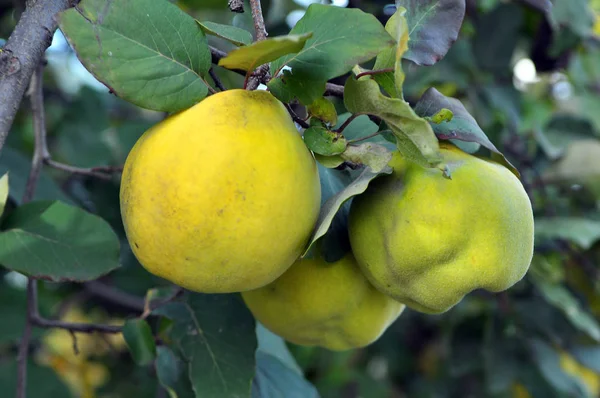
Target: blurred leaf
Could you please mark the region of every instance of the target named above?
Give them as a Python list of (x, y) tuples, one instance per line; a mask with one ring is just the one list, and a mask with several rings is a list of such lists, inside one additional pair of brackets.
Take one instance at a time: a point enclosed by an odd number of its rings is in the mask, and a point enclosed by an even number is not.
[[(307, 253), (315, 242), (326, 234), (330, 227), (335, 216), (348, 200), (355, 196), (365, 192), (370, 182), (375, 178), (383, 174), (389, 174), (393, 171), (389, 166), (379, 172), (375, 172), (366, 166), (352, 182), (348, 184), (340, 191), (336, 192), (331, 196), (322, 204), (320, 214), (314, 231), (309, 241), (309, 244), (303, 256)], [(324, 169), (323, 172), (334, 173), (329, 169)], [(322, 193), (322, 197), (328, 194)], [(334, 186), (338, 184), (331, 184)]]
[(477, 32), (473, 40), (473, 48), (475, 57), (478, 64), (484, 69), (490, 70), (499, 75), (510, 75), (510, 65), (514, 51), (516, 47), (521, 27), (523, 23), (523, 8), (515, 4), (502, 4), (493, 11), (480, 17), (477, 22)]
[(523, 0), (524, 2), (537, 9), (547, 14), (549, 14), (552, 9), (553, 5), (551, 1), (549, 0)]
[[(66, 385), (60, 380), (55, 372), (49, 368), (40, 366), (29, 360), (27, 366), (27, 380), (29, 381), (27, 385), (27, 398), (70, 397), (72, 396)], [(16, 360), (11, 356), (0, 362), (0, 387), (6, 396), (13, 396), (17, 388), (17, 371)]]
[(565, 393), (575, 397), (582, 397), (586, 396), (585, 387), (582, 383), (567, 374), (561, 367), (559, 353), (541, 340), (535, 339), (530, 342), (530, 346), (533, 352), (533, 357), (536, 365), (546, 380), (559, 392)]
[(307, 107), (307, 111), (310, 116), (317, 118), (328, 124), (333, 125), (337, 124), (337, 113), (335, 107), (332, 102), (323, 97), (320, 97)]
[(586, 250), (590, 248), (594, 243), (600, 239), (600, 222), (586, 218), (568, 217), (547, 217), (543, 218), (536, 218), (535, 223), (535, 239), (541, 241), (551, 239), (563, 239), (574, 243)]
[(508, 168), (515, 174), (519, 176), (517, 169), (513, 166), (487, 137), (476, 121), (468, 112), (462, 103), (457, 99), (446, 97), (434, 88), (429, 88), (423, 95), (415, 107), (415, 112), (422, 117), (430, 117), (436, 114), (441, 110), (445, 108), (451, 111), (453, 115), (450, 121), (439, 123), (431, 123), (433, 130), (438, 138), (442, 140), (455, 140), (478, 143), (493, 152), (493, 156), (494, 160), (498, 161)]
[(4, 211), (8, 199), (9, 193), (9, 175), (7, 171), (0, 179), (0, 215), (2, 215)]
[(345, 86), (344, 103), (349, 112), (356, 113), (364, 113), (379, 117), (387, 124), (396, 137), (398, 150), (404, 157), (425, 167), (432, 167), (438, 164), (441, 159), (438, 150), (438, 142), (429, 123), (417, 115), (406, 101), (400, 99), (385, 97), (381, 92), (376, 82), (367, 77), (363, 77), (359, 79), (348, 78)]
[(60, 14), (59, 26), (85, 66), (96, 78), (108, 86), (115, 94), (143, 108), (171, 112), (188, 108), (202, 99), (208, 94), (208, 84), (205, 79), (211, 65), (211, 56), (205, 35), (193, 18), (168, 1), (142, 0), (131, 1), (115, 0), (108, 2), (101, 0), (83, 0), (79, 5)]
[(595, 21), (594, 13), (591, 9), (587, 0), (575, 0), (565, 1), (555, 0), (551, 12), (550, 22), (554, 29), (559, 30), (566, 26), (583, 38), (590, 35)]
[(251, 33), (243, 29), (233, 26), (215, 23), (210, 21), (196, 21), (200, 26), (203, 31), (207, 34), (219, 37), (239, 46), (252, 44), (253, 38)]
[(174, 322), (170, 337), (174, 341), (189, 364), (189, 375), (196, 397), (249, 396), (255, 371), (255, 360), (256, 340), (254, 319), (238, 295), (228, 294), (213, 295), (197, 294), (189, 294), (186, 302), (173, 302), (164, 305), (155, 310), (153, 314), (166, 316)]
[(301, 50), (312, 35), (312, 32), (297, 35), (293, 34), (276, 37), (253, 43), (253, 44), (235, 49), (219, 61), (219, 66), (231, 69), (239, 69), (247, 71), (252, 71), (257, 67), (277, 59), (283, 55), (291, 53), (296, 53)]
[[(0, 173), (4, 174), (8, 172), (10, 174), (9, 183), (9, 197), (19, 205), (25, 190), (26, 184), (31, 166), (31, 161), (21, 154), (9, 147), (3, 147), (0, 156)], [(45, 171), (42, 170), (34, 195), (34, 200), (60, 200), (67, 203), (72, 203), (72, 200), (68, 197), (63, 192), (48, 175)]]
[[(351, 70), (354, 65), (370, 60), (383, 50), (393, 45), (394, 41), (384, 29), (375, 17), (358, 9), (349, 9), (317, 4), (311, 4), (304, 15), (292, 29), (290, 33), (297, 34), (309, 32), (313, 33), (312, 37), (308, 40), (305, 47), (297, 54), (285, 56), (271, 63), (271, 71), (276, 78), (268, 86), (278, 85), (279, 73), (285, 65), (292, 67), (292, 72), (285, 77), (294, 95), (300, 98), (303, 93), (299, 81), (306, 80), (313, 82), (312, 87), (323, 85), (329, 80), (342, 75)], [(313, 97), (304, 105), (308, 105), (317, 97)]]
[(600, 326), (594, 318), (582, 309), (579, 303), (573, 295), (565, 288), (561, 285), (549, 283), (542, 278), (536, 277), (534, 282), (539, 290), (550, 304), (561, 310), (568, 320), (578, 329), (584, 332), (594, 340), (600, 343)]
[(259, 350), (256, 353), (257, 369), (255, 377), (252, 384), (252, 398), (277, 398), (281, 397), (292, 398), (318, 398), (319, 395), (315, 387), (308, 382), (303, 376), (287, 366), (276, 357)]
[(340, 154), (346, 150), (347, 141), (344, 137), (323, 127), (313, 126), (306, 129), (303, 136), (306, 145), (311, 151), (324, 156), (330, 156)]
[(80, 282), (93, 280), (119, 267), (119, 241), (115, 233), (104, 220), (81, 209), (60, 202), (40, 201), (29, 203), (18, 208), (5, 220), (0, 237), (0, 264), (8, 268), (32, 277), (54, 281), (76, 281)]
[(600, 373), (600, 346), (596, 345), (592, 346), (588, 345), (578, 345), (569, 349), (569, 351), (578, 362), (585, 367), (594, 371), (597, 373)]
[(409, 51), (403, 56), (419, 65), (433, 65), (445, 56), (451, 46), (457, 39), (465, 14), (465, 0), (399, 0), (397, 4), (407, 9), (406, 17), (410, 33)]
[(140, 366), (145, 366), (149, 364), (154, 360), (156, 353), (156, 347), (151, 329), (147, 322), (142, 319), (131, 319), (126, 321), (123, 327), (123, 336), (131, 354), (136, 364)]
[(186, 371), (186, 366), (167, 346), (158, 346), (156, 349), (156, 360), (155, 365), (157, 377), (161, 385), (167, 392), (170, 398), (181, 398), (194, 396)]

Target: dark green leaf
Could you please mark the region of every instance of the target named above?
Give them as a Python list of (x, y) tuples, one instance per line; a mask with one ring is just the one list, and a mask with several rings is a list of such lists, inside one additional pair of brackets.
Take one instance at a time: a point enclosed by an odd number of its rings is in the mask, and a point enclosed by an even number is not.
[(465, 15), (465, 0), (399, 0), (397, 4), (407, 9), (406, 17), (410, 33), (409, 50), (404, 54), (404, 58), (408, 59), (419, 65), (433, 65), (444, 57), (457, 38)]
[(535, 219), (535, 234), (536, 240), (540, 242), (544, 240), (553, 239), (564, 239), (572, 242), (587, 250), (597, 241), (600, 239), (600, 221), (596, 221), (588, 218), (568, 217), (558, 217), (544, 218), (540, 217)]
[(167, 392), (170, 398), (181, 398), (194, 396), (190, 382), (186, 371), (187, 369), (185, 363), (178, 358), (167, 346), (158, 346), (156, 349), (156, 359), (155, 366), (158, 380), (160, 384)]
[(312, 36), (301, 51), (293, 55), (288, 55), (272, 62), (271, 68), (275, 77), (284, 65), (290, 66), (295, 74), (306, 76), (325, 82), (333, 78), (344, 74), (351, 70), (354, 65), (370, 60), (383, 50), (393, 45), (394, 41), (375, 17), (358, 9), (348, 9), (332, 6), (316, 4), (311, 4), (308, 8), (306, 13), (291, 30), (291, 34), (298, 34), (312, 32)]
[(268, 39), (254, 43), (250, 45), (238, 48), (232, 51), (218, 62), (220, 66), (230, 69), (239, 69), (247, 71), (251, 71), (261, 65), (272, 61), (286, 54), (295, 53), (302, 49), (307, 41), (313, 34), (309, 32), (304, 34), (292, 34)]
[(431, 127), (427, 121), (417, 115), (406, 101), (398, 98), (390, 98), (383, 95), (375, 81), (367, 77), (363, 77), (359, 79), (350, 78), (346, 80), (344, 99), (345, 106), (351, 113), (364, 113), (380, 117), (393, 132), (397, 142), (398, 149), (403, 156), (425, 167), (435, 167), (441, 159), (438, 150), (438, 141)]
[(54, 281), (86, 281), (93, 280), (119, 267), (119, 241), (115, 233), (104, 220), (81, 209), (59, 202), (42, 201), (29, 203), (16, 209), (6, 220), (3, 225), (4, 231), (0, 233), (0, 264), (8, 268), (32, 277)]
[(202, 21), (204, 22), (197, 21), (203, 31), (207, 34), (216, 36), (224, 39), (238, 46), (248, 45), (252, 43), (253, 38), (251, 33), (243, 29), (234, 26), (215, 23), (210, 21)]
[(172, 302), (159, 307), (154, 313), (172, 319), (174, 323), (170, 338), (181, 348), (181, 353), (189, 364), (189, 376), (197, 398), (212, 397), (249, 397), (251, 384), (255, 371), (255, 361), (254, 357), (257, 344), (256, 340), (254, 319), (238, 295), (217, 295), (189, 294), (186, 302)]
[(310, 150), (318, 154), (325, 156), (330, 156), (340, 154), (345, 151), (347, 143), (345, 138), (332, 131), (322, 127), (310, 127), (304, 131), (304, 139), (305, 143)]
[(59, 26), (85, 66), (96, 78), (104, 83), (117, 95), (139, 106), (150, 109), (171, 112), (188, 108), (205, 97), (208, 92), (208, 84), (205, 79), (211, 65), (211, 56), (205, 35), (193, 18), (168, 1), (142, 0), (131, 1), (121, 0), (83, 0), (78, 6), (62, 13), (59, 17)]
[(451, 111), (453, 115), (451, 120), (446, 122), (431, 124), (436, 135), (440, 140), (454, 140), (477, 143), (488, 149), (494, 154), (492, 157), (507, 167), (518, 176), (520, 175), (516, 169), (504, 156), (488, 138), (476, 121), (468, 112), (462, 103), (457, 99), (446, 97), (434, 88), (431, 88), (426, 91), (418, 102), (415, 107), (415, 112), (423, 117), (430, 117), (436, 114), (441, 110), (445, 108)]
[(321, 79), (315, 78), (300, 71), (293, 73), (286, 69), (280, 76), (269, 81), (267, 85), (269, 89), (280, 101), (288, 103), (297, 98), (304, 105), (310, 105), (316, 100), (322, 97), (326, 88), (326, 81)]
[(123, 327), (123, 336), (131, 354), (135, 362), (140, 366), (144, 366), (149, 364), (153, 361), (156, 354), (156, 347), (151, 329), (147, 322), (142, 319), (131, 319), (126, 321)]

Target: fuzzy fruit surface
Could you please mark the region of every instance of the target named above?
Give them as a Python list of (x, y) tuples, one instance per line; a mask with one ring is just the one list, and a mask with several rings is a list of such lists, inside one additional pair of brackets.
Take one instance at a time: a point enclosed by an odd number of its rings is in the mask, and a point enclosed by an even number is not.
[(470, 155), (449, 144), (442, 144), (440, 151), (451, 172), (451, 179), (444, 178), (439, 169), (427, 169), (406, 161), (396, 154), (390, 164), (394, 170), (393, 174), (374, 180), (365, 193), (354, 198), (350, 213), (349, 230), (352, 249), (361, 268), (370, 281), (382, 292), (416, 310), (427, 313), (442, 313), (455, 305), (468, 293), (479, 288), (495, 292), (506, 290), (521, 279), (528, 269), (533, 255), (534, 223), (530, 201), (520, 181), (502, 165)]
[(284, 106), (269, 93), (262, 91), (228, 90), (211, 96), (189, 109), (170, 117), (147, 131), (138, 141), (128, 156), (124, 169), (120, 193), (121, 211), (128, 240), (137, 259), (150, 272), (193, 291), (212, 293), (236, 292), (257, 288), (269, 283), (282, 274), (301, 254), (317, 219), (320, 203), (320, 184), (316, 163), (304, 144)]
[(365, 346), (375, 341), (400, 314), (405, 306), (377, 291), (366, 279), (358, 267), (352, 254), (348, 253), (345, 257), (334, 263), (329, 263), (320, 257), (299, 260), (285, 273), (271, 284), (259, 289), (242, 293), (243, 299), (257, 320), (274, 333), (291, 342), (302, 345), (326, 347), (331, 350), (346, 350)]

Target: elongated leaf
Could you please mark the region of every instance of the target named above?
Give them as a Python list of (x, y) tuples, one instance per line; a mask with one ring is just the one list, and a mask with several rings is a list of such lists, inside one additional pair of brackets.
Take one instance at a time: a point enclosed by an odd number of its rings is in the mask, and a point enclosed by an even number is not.
[(286, 54), (299, 52), (305, 46), (306, 41), (313, 35), (309, 32), (304, 34), (292, 34), (268, 39), (254, 43), (252, 45), (241, 47), (232, 51), (225, 57), (219, 61), (219, 65), (229, 69), (238, 69), (250, 71), (261, 65), (272, 61)]
[(409, 51), (403, 56), (419, 65), (433, 65), (445, 56), (452, 45), (457, 39), (465, 14), (465, 0), (399, 0), (398, 5), (407, 8), (406, 20), (407, 18), (410, 34)]
[(0, 264), (10, 269), (32, 277), (54, 281), (87, 281), (95, 279), (119, 267), (119, 241), (115, 233), (104, 220), (81, 209), (59, 202), (40, 201), (29, 203), (19, 208), (10, 215), (3, 225), (4, 231), (0, 233)]
[(373, 77), (391, 97), (403, 98), (403, 91), (404, 73), (402, 69), (401, 60), (408, 49), (409, 33), (408, 25), (405, 17), (406, 9), (401, 7), (393, 14), (387, 22), (385, 28), (388, 33), (395, 39), (397, 43), (395, 47), (382, 52), (377, 56), (373, 70), (379, 70), (393, 68), (395, 72), (388, 72), (374, 75)]
[(243, 29), (234, 26), (215, 23), (210, 21), (202, 21), (204, 22), (197, 21), (203, 31), (207, 34), (219, 37), (239, 46), (248, 45), (252, 43), (253, 38), (251, 33)]
[(133, 358), (137, 365), (144, 366), (150, 364), (153, 360), (156, 354), (156, 347), (150, 327), (146, 321), (142, 319), (132, 319), (126, 321), (123, 327), (123, 336)]
[(549, 303), (561, 311), (573, 326), (585, 333), (597, 342), (600, 342), (600, 326), (596, 320), (582, 308), (580, 304), (574, 296), (566, 289), (562, 285), (550, 283), (540, 277), (533, 278), (537, 287)]
[(219, 295), (189, 294), (186, 302), (172, 302), (159, 307), (154, 313), (172, 319), (174, 323), (170, 338), (181, 348), (181, 353), (189, 364), (189, 375), (196, 397), (249, 397), (251, 389), (251, 384), (255, 371), (255, 351), (257, 346), (254, 319), (241, 300), (237, 295)]
[(438, 152), (439, 148), (438, 141), (429, 123), (415, 113), (408, 103), (401, 99), (387, 97), (382, 94), (377, 83), (368, 77), (357, 79), (351, 78), (347, 79), (345, 87), (344, 100), (347, 110), (353, 113), (364, 113), (380, 117), (389, 126), (397, 140), (397, 147), (403, 156), (425, 167), (435, 167), (439, 162), (441, 158)]
[[(341, 209), (345, 209), (340, 213), (338, 227), (343, 233), (346, 231), (346, 219), (349, 206), (344, 206), (351, 198), (365, 192), (370, 182), (378, 176), (391, 173), (392, 169), (387, 167), (377, 172), (372, 171), (369, 167), (365, 167), (358, 175), (353, 178), (348, 175), (345, 176), (335, 170), (320, 168), (322, 192), (322, 204), (320, 214), (314, 231), (310, 239), (308, 247), (303, 255), (307, 254), (314, 243), (325, 235), (329, 231), (336, 216)], [(332, 258), (325, 252), (325, 257), (327, 261), (334, 261), (340, 258), (340, 252), (336, 251), (336, 258)], [(331, 245), (326, 243), (323, 246), (327, 248)], [(337, 240), (335, 236), (332, 239)], [(332, 236), (336, 234), (335, 231)]]
[(257, 366), (257, 371), (252, 386), (251, 398), (277, 398), (281, 397), (292, 398), (318, 398), (319, 395), (315, 387), (308, 382), (304, 377), (288, 367), (278, 358), (259, 350), (256, 354)]
[(85, 67), (99, 80), (105, 84), (117, 95), (139, 106), (150, 109), (171, 112), (187, 108), (204, 98), (208, 92), (208, 84), (205, 79), (211, 65), (211, 56), (205, 35), (193, 18), (168, 1), (144, 0), (82, 0), (79, 5), (60, 14), (58, 24)]
[(480, 127), (477, 122), (468, 112), (462, 103), (457, 99), (446, 97), (434, 88), (429, 88), (423, 95), (417, 103), (415, 107), (415, 112), (422, 117), (430, 117), (435, 115), (443, 109), (449, 109), (452, 113), (452, 120), (439, 123), (431, 123), (434, 132), (440, 140), (454, 140), (477, 143), (488, 149), (493, 153), (492, 158), (509, 168), (515, 175), (519, 176), (519, 172), (504, 156), (489, 139)]
[(587, 250), (596, 242), (600, 239), (600, 221), (597, 221), (585, 218), (571, 217), (553, 217), (551, 218), (537, 218), (535, 224), (535, 234), (536, 240), (555, 239), (562, 239), (570, 241), (578, 245), (582, 248)]

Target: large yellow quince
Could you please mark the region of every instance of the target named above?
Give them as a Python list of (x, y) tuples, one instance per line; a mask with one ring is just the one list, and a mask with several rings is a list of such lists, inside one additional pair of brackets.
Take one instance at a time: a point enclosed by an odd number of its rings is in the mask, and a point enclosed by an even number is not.
[(455, 305), (469, 292), (481, 288), (496, 292), (509, 288), (523, 277), (529, 267), (533, 253), (534, 222), (531, 204), (521, 183), (508, 169), (497, 163), (470, 155), (449, 144), (442, 144), (440, 152), (451, 173), (451, 179), (445, 178), (438, 169), (428, 169), (405, 160), (397, 153), (390, 163), (394, 170), (392, 174), (373, 181), (365, 193), (354, 198), (350, 212), (349, 229), (351, 244), (358, 263), (369, 280), (382, 292), (416, 310), (428, 313), (441, 313)]
[(146, 132), (130, 152), (124, 168), (120, 196), (123, 221), (130, 246), (141, 264), (150, 272), (191, 290), (209, 293), (237, 292), (261, 287), (277, 278), (298, 258), (305, 246), (318, 216), (320, 204), (320, 185), (317, 167), (312, 154), (308, 151), (284, 106), (269, 93), (262, 91), (228, 90), (211, 96), (189, 109), (168, 118)]
[(329, 263), (320, 256), (298, 260), (292, 267), (279, 278), (263, 288), (242, 293), (243, 299), (257, 320), (274, 333), (293, 343), (312, 346), (316, 345), (333, 350), (346, 350), (365, 346), (375, 341), (400, 314), (404, 308), (403, 305), (377, 291), (366, 279), (358, 267), (352, 254), (348, 253), (338, 261)]

